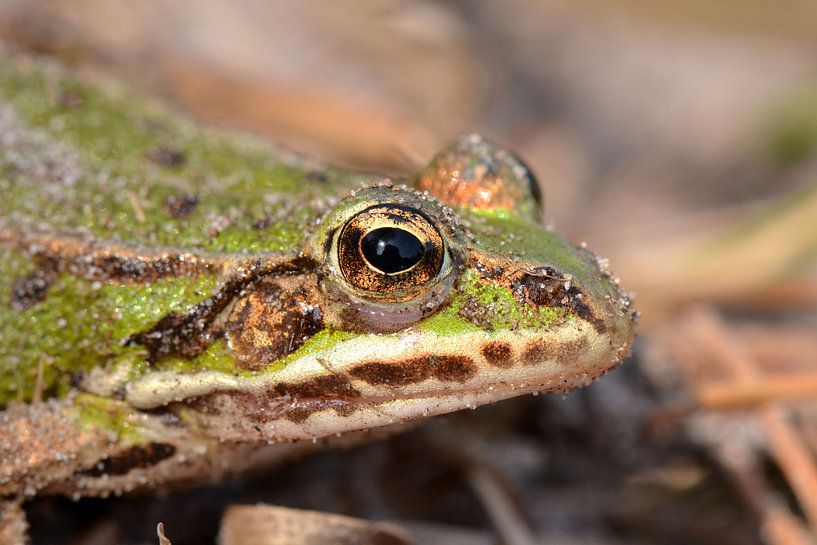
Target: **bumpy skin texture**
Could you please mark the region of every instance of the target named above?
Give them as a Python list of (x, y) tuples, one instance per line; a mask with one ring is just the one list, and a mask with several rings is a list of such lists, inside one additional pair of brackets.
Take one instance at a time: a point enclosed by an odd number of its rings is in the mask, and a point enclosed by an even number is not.
[[(203, 130), (157, 106), (137, 100), (110, 84), (88, 83), (42, 61), (5, 56), (0, 70), (0, 362), (0, 496), (52, 493), (94, 495), (216, 477), (268, 464), (292, 451), (316, 448), (310, 440), (383, 427), (535, 391), (568, 391), (601, 375), (628, 354), (634, 330), (634, 311), (597, 258), (539, 225), (529, 177), (521, 164), (477, 137), (466, 137), (453, 148), (451, 165), (443, 152), (417, 180), (389, 182), (297, 158), (246, 136)], [(406, 206), (420, 212), (439, 234), (445, 256), (438, 276), (414, 290), (395, 280), (395, 292), (372, 294), (353, 286), (337, 264), (342, 227), (356, 214), (382, 204)], [(512, 186), (516, 204), (485, 197), (474, 204), (473, 195), (503, 195), (502, 183)]]

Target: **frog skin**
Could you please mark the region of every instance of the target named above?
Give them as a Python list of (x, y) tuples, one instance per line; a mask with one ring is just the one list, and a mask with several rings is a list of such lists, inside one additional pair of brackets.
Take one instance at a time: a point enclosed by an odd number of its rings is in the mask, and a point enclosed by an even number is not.
[(528, 168), (511, 154), (477, 136), (465, 136), (439, 154), (416, 177), (394, 180), (343, 170), (293, 155), (248, 136), (203, 129), (154, 104), (135, 99), (111, 82), (88, 82), (41, 60), (5, 55), (0, 70), (0, 392), (0, 498), (6, 498), (6, 532), (21, 500), (40, 494), (95, 496), (213, 480), (269, 465), (282, 457), (332, 443), (339, 435), (359, 437), (416, 420), (534, 392), (566, 392), (593, 381), (629, 354), (636, 313), (601, 259), (541, 225), (541, 196)]

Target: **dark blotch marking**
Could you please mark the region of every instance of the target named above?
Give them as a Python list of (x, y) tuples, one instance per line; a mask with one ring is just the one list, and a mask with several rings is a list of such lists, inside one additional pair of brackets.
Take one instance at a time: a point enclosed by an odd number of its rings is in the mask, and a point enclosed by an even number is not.
[(171, 256), (150, 260), (146, 260), (136, 257), (125, 257), (110, 255), (112, 256), (101, 256), (94, 261), (97, 267), (106, 274), (106, 279), (117, 282), (127, 281), (138, 282), (147, 282), (162, 278), (176, 276), (182, 273), (185, 264), (175, 257)]
[[(88, 233), (76, 232), (59, 232), (6, 224), (0, 221), (0, 248), (15, 250), (35, 263), (43, 272), (56, 275), (65, 274), (85, 280), (118, 283), (144, 283), (167, 277), (188, 276), (223, 273), (225, 263), (234, 262), (234, 258), (218, 255), (205, 255), (168, 249), (155, 251), (136, 245), (123, 244), (111, 239), (98, 238)], [(242, 266), (253, 267), (253, 259), (248, 257)]]
[(336, 397), (341, 398), (353, 398), (360, 397), (360, 392), (353, 387), (348, 379), (343, 376), (334, 374), (329, 374), (315, 377), (306, 381), (292, 384), (284, 383), (276, 384), (273, 389), (274, 395), (291, 397), (296, 399)]
[(323, 328), (323, 314), (317, 303), (320, 299), (313, 276), (300, 275), (282, 279), (262, 279), (249, 289), (238, 300), (230, 313), (224, 328), (232, 350), (244, 369), (258, 370), (296, 350)]
[(293, 422), (298, 423), (305, 421), (311, 414), (330, 408), (335, 410), (338, 415), (348, 416), (356, 410), (356, 405), (347, 402), (347, 400), (361, 397), (361, 393), (351, 385), (350, 381), (344, 376), (330, 374), (320, 376), (295, 384), (280, 383), (275, 385), (272, 390), (271, 395), (293, 398), (298, 405), (289, 408), (284, 412), (284, 417)]
[(398, 362), (371, 361), (359, 364), (351, 369), (350, 374), (370, 384), (379, 385), (401, 386), (420, 382), (432, 377), (442, 381), (463, 383), (476, 374), (477, 369), (472, 359), (466, 356), (444, 355), (429, 355)]
[(482, 355), (484, 356), (488, 363), (496, 367), (503, 368), (509, 368), (513, 363), (513, 355), (511, 346), (507, 343), (498, 341), (490, 341), (483, 344), (481, 348)]
[(275, 219), (270, 216), (266, 215), (262, 217), (253, 221), (251, 225), (252, 229), (257, 230), (262, 230), (270, 227), (275, 223)]
[(242, 411), (241, 420), (257, 423), (265, 423), (283, 418), (298, 423), (305, 421), (313, 413), (333, 409), (339, 416), (350, 416), (360, 407), (354, 400), (361, 397), (361, 393), (352, 386), (347, 378), (337, 375), (324, 375), (297, 383), (279, 383), (265, 391), (253, 392), (236, 392), (211, 394), (187, 401), (185, 405), (205, 414), (214, 415), (222, 415), (221, 396), (228, 396)]
[[(301, 423), (314, 413), (333, 409), (339, 416), (345, 417), (354, 414), (362, 405), (360, 399), (362, 395), (345, 376), (327, 373), (301, 382), (289, 383), (280, 382), (262, 391), (222, 392), (215, 392), (185, 401), (182, 406), (210, 416), (226, 416), (240, 419), (243, 423), (261, 424), (283, 419), (297, 423)], [(240, 411), (240, 415), (236, 416), (236, 410)]]
[(310, 407), (294, 407), (286, 410), (284, 415), (286, 419), (294, 423), (302, 423), (318, 409)]
[(206, 302), (213, 302), (210, 306), (201, 303), (187, 313), (171, 313), (159, 320), (150, 330), (131, 336), (128, 340), (127, 345), (143, 345), (148, 351), (148, 362), (152, 364), (167, 356), (173, 355), (186, 358), (193, 358), (204, 352), (218, 334), (210, 328), (216, 316), (226, 305), (224, 298), (216, 297), (209, 298)]
[(164, 208), (171, 217), (177, 219), (183, 218), (189, 216), (195, 209), (199, 202), (199, 199), (194, 195), (175, 195), (167, 198), (164, 204)]
[(558, 344), (550, 344), (544, 341), (540, 340), (533, 341), (528, 344), (522, 355), (522, 360), (525, 365), (537, 365), (547, 360), (555, 360), (564, 365), (575, 365), (586, 351), (588, 346), (588, 342), (586, 338), (582, 337), (576, 340)]
[(554, 354), (552, 349), (546, 342), (539, 340), (529, 343), (523, 352), (522, 357), (522, 362), (526, 365), (536, 365), (552, 358)]
[(327, 400), (316, 400), (298, 404), (285, 410), (283, 415), (286, 419), (296, 423), (301, 423), (315, 413), (330, 409), (335, 411), (336, 414), (343, 417), (347, 417), (353, 414), (360, 408), (359, 404), (340, 399), (331, 399)]
[(176, 276), (178, 261), (175, 257), (162, 258), (154, 261), (144, 261), (138, 258), (123, 258), (116, 256), (111, 256), (101, 260), (101, 269), (107, 271), (111, 279), (116, 280), (130, 280), (144, 282), (146, 278), (151, 280), (164, 277)]
[(226, 282), (222, 289), (209, 298), (194, 306), (191, 310), (181, 313), (171, 313), (165, 316), (149, 329), (131, 336), (127, 341), (128, 345), (144, 345), (148, 350), (148, 363), (154, 363), (165, 357), (172, 355), (187, 358), (194, 358), (203, 352), (213, 342), (225, 333), (214, 326), (215, 319), (240, 295), (261, 279), (296, 275), (314, 268), (316, 264), (310, 258), (300, 257), (270, 268), (260, 262), (239, 276)]
[(559, 307), (568, 307), (580, 317), (590, 323), (598, 332), (603, 333), (606, 329), (604, 322), (593, 315), (590, 309), (584, 302), (581, 291), (575, 284), (566, 289), (564, 276), (558, 271), (550, 267), (544, 267), (533, 272), (525, 272), (512, 279), (510, 283), (510, 289), (520, 301), (538, 306)]
[(93, 467), (77, 473), (79, 475), (93, 477), (100, 477), (104, 475), (123, 475), (137, 468), (147, 468), (153, 466), (175, 454), (176, 450), (171, 444), (153, 442), (146, 445), (132, 447), (117, 455), (100, 460)]
[(16, 310), (24, 310), (45, 299), (49, 288), (57, 278), (56, 273), (52, 271), (40, 270), (30, 275), (22, 277), (16, 279), (11, 290), (10, 306)]
[(161, 167), (177, 167), (183, 165), (186, 160), (184, 153), (178, 149), (166, 146), (163, 146), (152, 149), (145, 154), (148, 160)]
[[(176, 277), (186, 275), (211, 274), (217, 270), (218, 264), (191, 254), (165, 252), (157, 255), (141, 254), (136, 250), (125, 247), (105, 246), (98, 241), (76, 236), (55, 237), (51, 240), (47, 237), (35, 236), (14, 241), (15, 246), (36, 263), (44, 274), (53, 274), (54, 278), (62, 273), (86, 280), (120, 283), (145, 283), (168, 277)], [(5, 241), (0, 240), (0, 246)]]

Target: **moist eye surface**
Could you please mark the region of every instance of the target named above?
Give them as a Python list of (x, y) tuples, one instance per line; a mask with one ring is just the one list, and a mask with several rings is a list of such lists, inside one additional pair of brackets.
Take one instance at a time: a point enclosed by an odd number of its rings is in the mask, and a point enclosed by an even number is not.
[(421, 294), (422, 290), (437, 278), (447, 254), (445, 241), (431, 219), (419, 209), (399, 203), (385, 203), (374, 205), (359, 212), (347, 220), (338, 237), (335, 248), (338, 263), (344, 279), (352, 289), (361, 290), (364, 296), (379, 300), (392, 299), (396, 301), (407, 301)]
[(402, 229), (389, 227), (382, 227), (369, 232), (361, 241), (361, 252), (363, 256), (371, 266), (387, 274), (392, 274), (406, 271), (418, 263), (422, 258), (425, 252), (424, 246), (420, 240), (411, 233)]

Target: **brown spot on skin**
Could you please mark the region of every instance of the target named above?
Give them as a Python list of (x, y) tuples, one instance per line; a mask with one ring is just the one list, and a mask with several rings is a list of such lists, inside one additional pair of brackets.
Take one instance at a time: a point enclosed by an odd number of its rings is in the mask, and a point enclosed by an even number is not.
[(177, 219), (183, 218), (189, 216), (195, 209), (199, 202), (198, 198), (194, 195), (179, 195), (177, 196), (171, 196), (167, 198), (164, 204), (164, 208), (171, 217)]
[(243, 369), (258, 370), (296, 350), (307, 340), (323, 328), (323, 319), (321, 310), (317, 303), (321, 299), (313, 276), (298, 275), (294, 277), (278, 279), (261, 279), (238, 300), (230, 313), (224, 328), (230, 346)]
[(318, 409), (303, 407), (295, 407), (293, 408), (287, 409), (284, 415), (286, 419), (292, 422), (297, 423), (302, 423)]
[(522, 354), (522, 361), (527, 366), (540, 364), (548, 360), (554, 360), (563, 365), (568, 366), (577, 364), (583, 354), (587, 351), (588, 345), (588, 341), (585, 337), (581, 337), (572, 341), (555, 344), (550, 344), (542, 340), (538, 340), (530, 342)]
[(497, 341), (490, 341), (483, 344), (481, 348), (481, 351), (488, 363), (496, 367), (505, 369), (510, 367), (513, 363), (513, 355), (512, 348), (508, 343)]
[(356, 404), (346, 402), (348, 399), (359, 398), (362, 394), (353, 387), (348, 379), (342, 375), (326, 374), (296, 384), (278, 383), (274, 387), (270, 395), (292, 397), (296, 405), (287, 409), (284, 414), (285, 418), (296, 423), (303, 422), (313, 413), (328, 409), (334, 409), (339, 416), (349, 416), (357, 410)]
[(11, 293), (10, 306), (16, 310), (24, 310), (45, 299), (48, 290), (57, 277), (53, 271), (41, 270), (30, 275), (16, 279), (12, 287)]
[(284, 418), (297, 424), (301, 423), (315, 413), (329, 409), (333, 409), (339, 416), (348, 416), (355, 413), (359, 408), (358, 404), (349, 402), (350, 399), (359, 398), (361, 394), (352, 385), (345, 376), (328, 374), (293, 384), (280, 383), (275, 385), (269, 395), (274, 396), (283, 396), (292, 398), (293, 402), (284, 412)]
[(246, 410), (245, 417), (254, 422), (263, 423), (279, 419), (286, 414), (285, 408), (292, 408), (292, 404), (285, 404), (279, 399), (272, 395), (265, 395), (265, 392), (239, 392), (235, 393), (223, 394), (227, 398), (233, 398), (236, 405)]
[(319, 400), (298, 400), (295, 405), (287, 409), (284, 413), (284, 418), (296, 423), (301, 423), (315, 413), (327, 410), (334, 410), (336, 414), (343, 417), (347, 417), (355, 413), (361, 406), (360, 404), (341, 399), (329, 399)]
[(345, 403), (332, 407), (339, 416), (347, 417), (350, 416), (356, 412), (360, 408), (360, 404), (354, 403)]
[(375, 385), (402, 386), (419, 382), (432, 378), (448, 382), (458, 382), (462, 383), (474, 376), (477, 370), (472, 359), (465, 356), (447, 355), (428, 355), (397, 362), (373, 361), (359, 364), (351, 369), (350, 375)]
[(134, 335), (129, 338), (127, 344), (132, 345), (140, 344), (146, 347), (148, 351), (148, 362), (152, 364), (167, 356), (174, 355), (186, 358), (193, 358), (202, 353), (213, 341), (213, 332), (210, 327), (213, 319), (210, 312), (203, 310), (201, 306), (197, 306), (192, 313), (172, 313), (159, 320), (154, 327), (145, 332)]
[(530, 342), (523, 352), (521, 358), (523, 363), (528, 366), (542, 363), (547, 360), (552, 359), (553, 355), (553, 352), (548, 344), (540, 340)]
[(292, 385), (279, 384), (266, 392), (238, 392), (213, 394), (196, 399), (194, 405), (187, 401), (186, 405), (209, 415), (221, 415), (221, 397), (232, 398), (236, 405), (244, 409), (241, 420), (259, 423), (266, 423), (284, 418), (296, 423), (301, 423), (314, 413), (332, 409), (341, 416), (347, 416), (355, 412), (359, 406), (349, 400), (360, 396), (360, 393), (349, 385), (348, 387), (341, 382), (329, 385), (329, 390), (337, 392), (346, 398), (332, 398), (332, 393), (327, 393), (328, 398), (295, 397), (293, 392), (316, 393), (318, 386), (310, 380), (304, 383)]
[(257, 230), (262, 230), (267, 228), (273, 225), (276, 221), (270, 216), (265, 216), (253, 221), (251, 225), (252, 229)]
[(296, 399), (305, 398), (313, 398), (322, 399), (327, 397), (350, 398), (360, 397), (360, 392), (354, 388), (346, 377), (334, 374), (326, 374), (301, 382), (292, 384), (284, 383), (279, 383), (274, 386), (273, 391), (276, 396), (288, 396)]
[(167, 168), (180, 166), (184, 164), (186, 160), (184, 153), (179, 149), (163, 146), (151, 150), (146, 153), (146, 158), (158, 166)]
[[(333, 409), (339, 416), (348, 416), (359, 410), (361, 393), (353, 387), (348, 379), (341, 375), (327, 374), (304, 381), (295, 383), (279, 383), (263, 391), (215, 392), (186, 401), (178, 406), (192, 409), (207, 416), (226, 416), (239, 419), (243, 422), (266, 423), (284, 418), (297, 423), (302, 422), (314, 413)], [(240, 416), (235, 416), (237, 410)]]
[(80, 475), (92, 477), (100, 477), (104, 475), (123, 475), (137, 468), (147, 468), (153, 466), (175, 454), (176, 450), (171, 444), (153, 442), (142, 446), (135, 446), (113, 456), (101, 460), (91, 468), (77, 473)]

